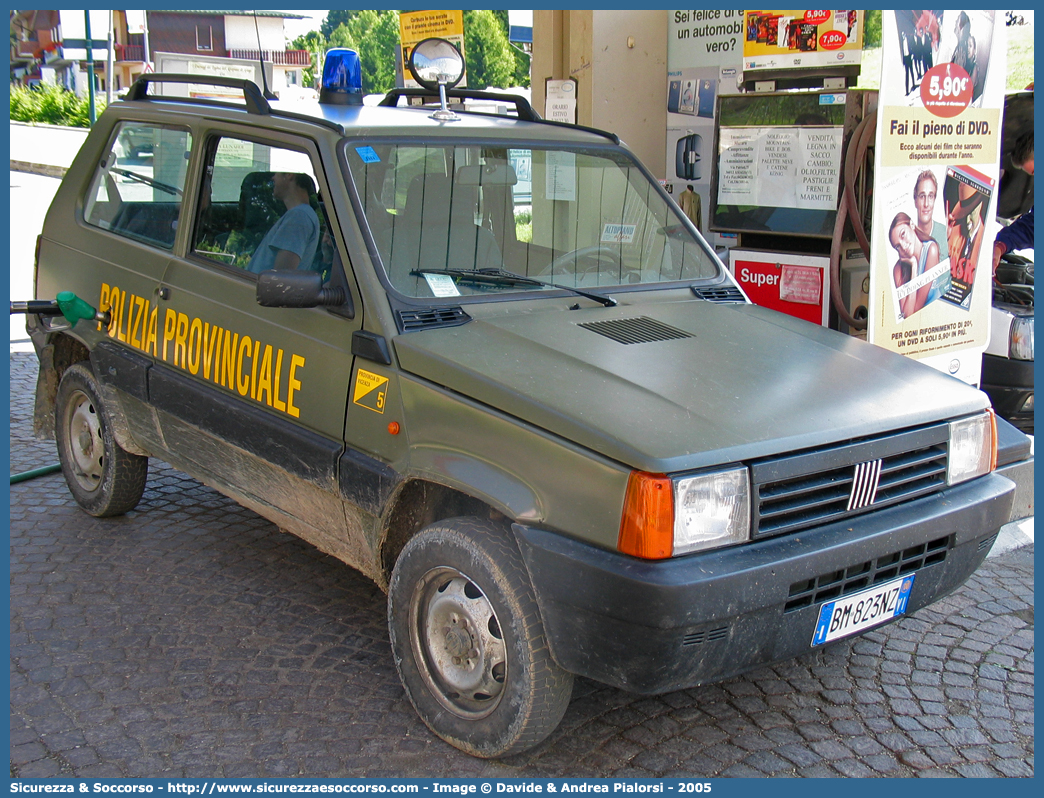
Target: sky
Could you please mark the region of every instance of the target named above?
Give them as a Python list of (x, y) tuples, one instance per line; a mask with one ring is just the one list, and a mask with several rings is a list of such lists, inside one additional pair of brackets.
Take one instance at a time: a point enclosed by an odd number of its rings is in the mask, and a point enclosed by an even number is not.
[(327, 11), (325, 10), (292, 10), (290, 13), (302, 15), (306, 19), (296, 20), (288, 19), (284, 21), (284, 30), (286, 35), (292, 40), (302, 35), (310, 30), (318, 30)]

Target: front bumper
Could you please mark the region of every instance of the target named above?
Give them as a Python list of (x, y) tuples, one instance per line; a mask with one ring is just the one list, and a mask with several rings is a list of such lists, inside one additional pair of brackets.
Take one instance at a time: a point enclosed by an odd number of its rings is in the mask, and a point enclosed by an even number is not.
[(665, 561), (645, 561), (610, 552), (547, 531), (515, 524), (513, 528), (531, 577), (554, 658), (565, 670), (636, 693), (655, 694), (697, 686), (808, 652), (820, 606), (837, 584), (845, 587), (843, 595), (860, 590), (859, 579), (878, 575), (883, 582), (892, 567), (912, 569), (917, 573), (907, 612), (922, 608), (960, 586), (982, 562), (1011, 510), (1015, 485), (1010, 480), (993, 473), (938, 494), (811, 530)]

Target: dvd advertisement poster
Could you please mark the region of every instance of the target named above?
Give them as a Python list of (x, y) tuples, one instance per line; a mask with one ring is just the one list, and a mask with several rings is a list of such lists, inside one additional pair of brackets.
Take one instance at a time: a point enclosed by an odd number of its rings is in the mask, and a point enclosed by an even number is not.
[(865, 12), (853, 10), (837, 11), (804, 10), (778, 11), (748, 11), (744, 12), (743, 69), (749, 71), (832, 66), (839, 63), (860, 64), (862, 55), (862, 31)]
[(731, 247), (736, 237), (710, 232), (710, 193), (716, 108), (718, 95), (738, 93), (742, 70), (743, 11), (705, 9), (668, 11), (668, 70), (666, 91), (667, 115), (665, 188), (678, 203), (688, 218), (713, 245)]
[(989, 341), (992, 236), (996, 231), (995, 210), (998, 182), (1006, 65), (1005, 28), (996, 11), (898, 11), (884, 11), (882, 22), (882, 72), (876, 144), (875, 182), (871, 241), (869, 342), (923, 361), (975, 385), (980, 380), (981, 354)]

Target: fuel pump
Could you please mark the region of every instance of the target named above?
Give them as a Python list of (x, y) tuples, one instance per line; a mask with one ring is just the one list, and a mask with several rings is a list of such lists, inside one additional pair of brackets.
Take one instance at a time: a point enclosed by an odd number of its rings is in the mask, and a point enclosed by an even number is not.
[(872, 177), (868, 158), (874, 139), (878, 93), (841, 87), (722, 95), (717, 99), (712, 163), (710, 229), (738, 236), (729, 256), (730, 269), (753, 302), (814, 322), (857, 335), (866, 328), (867, 306), (869, 200)]

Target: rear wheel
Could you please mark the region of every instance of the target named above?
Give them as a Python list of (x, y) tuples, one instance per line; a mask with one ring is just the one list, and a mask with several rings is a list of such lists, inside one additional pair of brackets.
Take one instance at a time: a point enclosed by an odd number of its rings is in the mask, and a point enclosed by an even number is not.
[(64, 476), (77, 503), (88, 513), (97, 517), (120, 515), (134, 508), (142, 497), (147, 479), (148, 457), (128, 453), (115, 441), (109, 416), (101, 400), (96, 378), (88, 365), (79, 362), (66, 370), (59, 385), (56, 400), (56, 435), (58, 452)]
[(396, 563), (389, 590), (389, 627), (395, 662), (406, 691), (422, 720), (438, 736), (470, 754), (486, 758), (507, 756), (536, 746), (557, 727), (568, 706), (572, 688), (572, 675), (562, 670), (551, 658), (533, 591), (518, 549), (508, 529), (477, 518), (463, 518), (434, 523), (408, 542)]

